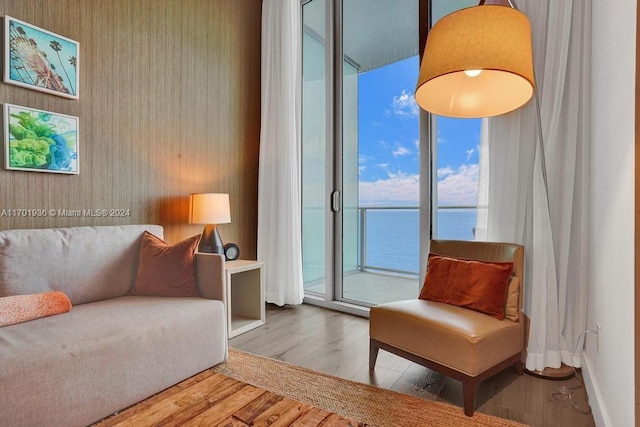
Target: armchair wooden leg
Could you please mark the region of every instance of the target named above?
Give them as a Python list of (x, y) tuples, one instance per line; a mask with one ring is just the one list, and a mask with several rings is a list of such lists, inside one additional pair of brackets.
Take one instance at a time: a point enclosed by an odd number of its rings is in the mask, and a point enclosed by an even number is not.
[(471, 417), (475, 411), (476, 399), (477, 390), (479, 385), (475, 378), (470, 378), (462, 381), (463, 389), (464, 411), (465, 415)]
[(370, 338), (369, 365), (369, 369), (372, 370), (376, 367), (375, 366), (379, 349), (379, 348), (376, 344), (375, 340), (371, 339)]

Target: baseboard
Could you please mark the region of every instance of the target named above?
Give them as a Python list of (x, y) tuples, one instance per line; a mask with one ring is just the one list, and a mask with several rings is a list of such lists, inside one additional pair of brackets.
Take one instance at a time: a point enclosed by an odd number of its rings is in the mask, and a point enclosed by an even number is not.
[(593, 374), (594, 370), (593, 364), (586, 354), (583, 354), (583, 360), (582, 373), (584, 380), (590, 405), (592, 409), (592, 413), (596, 426), (601, 427), (613, 427), (607, 412), (606, 407), (603, 406), (603, 399), (598, 385), (597, 380)]

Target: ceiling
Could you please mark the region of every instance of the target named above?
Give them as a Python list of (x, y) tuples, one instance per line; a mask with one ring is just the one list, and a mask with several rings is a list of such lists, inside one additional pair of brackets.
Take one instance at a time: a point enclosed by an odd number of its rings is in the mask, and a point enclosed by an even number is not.
[[(343, 0), (343, 14), (344, 52), (349, 61), (357, 68), (360, 73), (386, 65), (418, 54), (418, 0)], [(305, 25), (305, 30), (322, 42), (325, 38), (325, 0), (311, 0), (303, 6), (303, 18)], [(465, 7), (477, 5), (478, 0), (432, 0), (432, 16), (436, 21), (452, 11)]]

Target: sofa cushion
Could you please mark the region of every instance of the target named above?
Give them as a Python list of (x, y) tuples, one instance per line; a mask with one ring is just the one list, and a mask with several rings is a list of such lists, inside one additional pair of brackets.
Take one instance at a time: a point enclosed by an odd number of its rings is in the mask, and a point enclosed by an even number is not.
[(0, 328), (0, 426), (85, 426), (161, 391), (224, 360), (227, 349), (224, 304), (220, 301), (201, 298), (171, 298), (127, 296), (76, 306), (67, 314)]
[(40, 318), (67, 312), (71, 309), (71, 303), (67, 296), (61, 292), (53, 291), (49, 292), (35, 294), (0, 297), (0, 327), (6, 326)]
[(156, 225), (125, 225), (119, 226), (75, 227), (69, 228), (17, 230), (0, 231), (0, 297), (54, 291), (63, 291), (74, 305), (126, 295), (130, 291), (136, 275), (140, 240), (145, 229), (162, 238), (163, 228)]
[(487, 314), (501, 320), (503, 319), (507, 294), (507, 283), (513, 268), (513, 262), (489, 262), (442, 256), (433, 253), (429, 255), (427, 271), (424, 284), (419, 297), (421, 299), (436, 301), (467, 308)]
[(200, 296), (196, 281), (195, 266), (195, 252), (201, 235), (197, 235), (172, 245), (168, 244), (161, 239), (146, 231), (142, 235), (137, 274), (132, 293), (134, 295), (171, 297), (184, 296)]

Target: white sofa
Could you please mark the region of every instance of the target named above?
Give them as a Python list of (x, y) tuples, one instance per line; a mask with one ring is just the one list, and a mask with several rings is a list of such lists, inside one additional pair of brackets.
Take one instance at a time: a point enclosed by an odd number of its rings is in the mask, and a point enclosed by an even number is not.
[(220, 255), (196, 253), (197, 283), (203, 297), (150, 297), (129, 295), (136, 275), (141, 234), (146, 230), (162, 238), (162, 227), (153, 225), (129, 225), (121, 226), (85, 227), (33, 230), (12, 230), (0, 232), (0, 296), (21, 295), (55, 290), (64, 292), (74, 305), (69, 312), (0, 328), (0, 426), (81, 426), (90, 424), (144, 399), (226, 359), (228, 353), (224, 301), (224, 258)]

